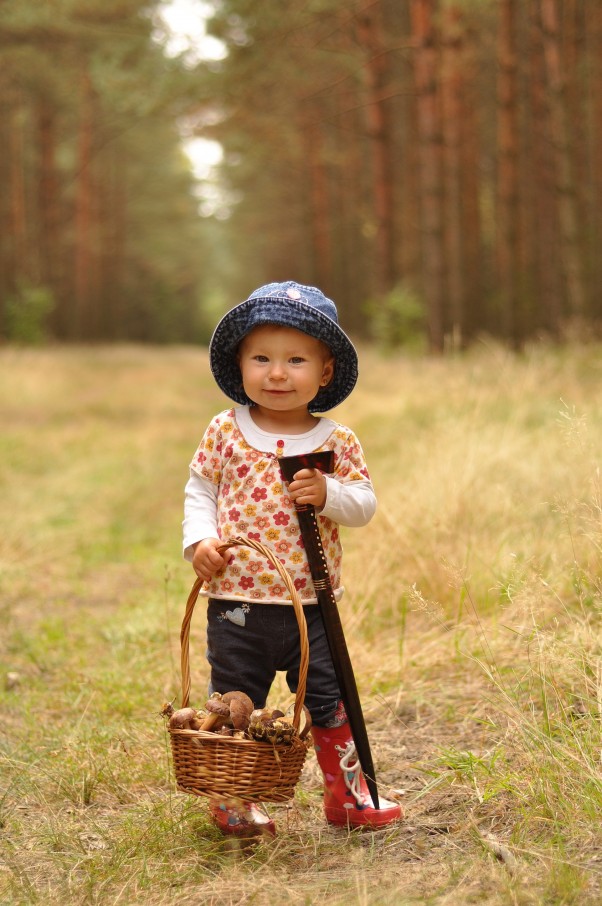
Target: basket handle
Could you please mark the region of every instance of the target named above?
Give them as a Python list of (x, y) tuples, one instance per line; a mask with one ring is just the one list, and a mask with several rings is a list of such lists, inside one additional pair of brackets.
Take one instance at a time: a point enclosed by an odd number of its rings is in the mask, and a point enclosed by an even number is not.
[[(300, 641), (300, 667), (293, 714), (293, 725), (302, 738), (306, 736), (312, 723), (306, 710), (306, 723), (301, 733), (299, 729), (305, 696), (309, 661), (309, 645), (306, 620), (298, 593), (288, 572), (270, 548), (252, 539), (241, 536), (237, 536), (221, 544), (218, 550), (222, 553), (232, 547), (239, 546), (252, 548), (266, 558), (278, 572), (289, 593), (299, 627)], [(189, 651), (190, 627), (193, 611), (204, 580), (198, 577), (191, 590), (188, 598), (180, 635), (181, 658), (182, 697), (181, 708), (187, 707), (190, 699), (191, 681)]]

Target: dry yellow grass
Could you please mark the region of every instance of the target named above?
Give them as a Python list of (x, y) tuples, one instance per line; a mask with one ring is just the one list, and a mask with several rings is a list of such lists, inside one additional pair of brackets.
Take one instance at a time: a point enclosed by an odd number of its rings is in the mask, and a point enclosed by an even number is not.
[[(188, 461), (210, 415), (226, 403), (209, 378), (204, 350), (125, 347), (0, 351), (0, 620), (0, 901), (8, 903), (305, 903), (592, 904), (600, 902), (602, 657), (600, 637), (602, 513), (599, 455), (602, 444), (602, 360), (599, 346), (558, 350), (536, 346), (520, 357), (486, 344), (466, 356), (444, 360), (379, 356), (365, 349), (358, 389), (337, 413), (362, 439), (379, 497), (379, 512), (368, 529), (344, 532), (346, 596), (342, 610), (370, 727), (382, 790), (401, 789), (408, 820), (397, 828), (349, 835), (322, 823), (316, 762), (310, 757), (294, 804), (273, 809), (282, 831), (276, 842), (250, 851), (229, 848), (208, 825), (202, 804), (174, 792), (159, 706), (178, 692), (178, 628), (192, 573), (180, 557), (181, 506)], [(204, 698), (203, 620), (199, 612), (193, 631), (193, 693)], [(279, 682), (273, 700), (286, 696)]]

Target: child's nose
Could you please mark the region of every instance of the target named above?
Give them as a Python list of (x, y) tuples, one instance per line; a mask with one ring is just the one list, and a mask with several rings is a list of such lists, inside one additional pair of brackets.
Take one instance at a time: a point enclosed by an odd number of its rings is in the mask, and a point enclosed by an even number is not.
[(270, 371), (270, 377), (277, 380), (282, 379), (286, 377), (286, 372), (284, 367), (282, 363), (278, 362), (273, 362)]

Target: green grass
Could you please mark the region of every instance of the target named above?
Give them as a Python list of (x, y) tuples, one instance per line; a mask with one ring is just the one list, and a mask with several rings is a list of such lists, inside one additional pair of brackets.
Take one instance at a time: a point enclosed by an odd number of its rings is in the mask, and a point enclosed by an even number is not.
[[(280, 829), (277, 840), (246, 849), (223, 839), (209, 823), (203, 801), (176, 792), (161, 705), (179, 695), (179, 627), (193, 573), (180, 557), (180, 529), (187, 465), (209, 417), (227, 403), (210, 381), (205, 351), (188, 348), (69, 348), (0, 351), (0, 902), (8, 904), (311, 904), (594, 904), (602, 899), (602, 733), (602, 487), (598, 465), (602, 440), (602, 360), (600, 347), (532, 348), (520, 357), (485, 345), (464, 356), (440, 360), (379, 356), (363, 349), (360, 384), (336, 415), (358, 431), (379, 496), (379, 510), (369, 529), (344, 531), (346, 596), (341, 607), (369, 726), (381, 791), (397, 790), (408, 816), (398, 827), (351, 834), (323, 823), (319, 772), (310, 753), (294, 802), (270, 808)], [(193, 704), (205, 698), (204, 621), (201, 604), (193, 621), (191, 652)], [(274, 705), (289, 699), (281, 679), (272, 693)]]

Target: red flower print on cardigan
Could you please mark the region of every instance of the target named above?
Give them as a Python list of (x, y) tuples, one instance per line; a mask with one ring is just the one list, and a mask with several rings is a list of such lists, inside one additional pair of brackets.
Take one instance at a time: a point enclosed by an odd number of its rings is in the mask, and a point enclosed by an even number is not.
[[(304, 603), (315, 598), (294, 506), (281, 479), (274, 454), (251, 446), (244, 438), (237, 424), (237, 410), (233, 408), (217, 414), (208, 427), (191, 464), (191, 470), (216, 487), (218, 536), (241, 535), (266, 544), (274, 549), (293, 579)], [(210, 597), (232, 597), (240, 601), (266, 601), (290, 604), (289, 596), (269, 563), (241, 548), (219, 577), (215, 576), (207, 585), (206, 592)], [(343, 426), (335, 426), (325, 443), (316, 450), (332, 449), (335, 455), (334, 478), (342, 483), (369, 477), (361, 447), (353, 432)], [(341, 549), (338, 526), (326, 517), (320, 517), (319, 522), (333, 587), (339, 589), (341, 582)]]

